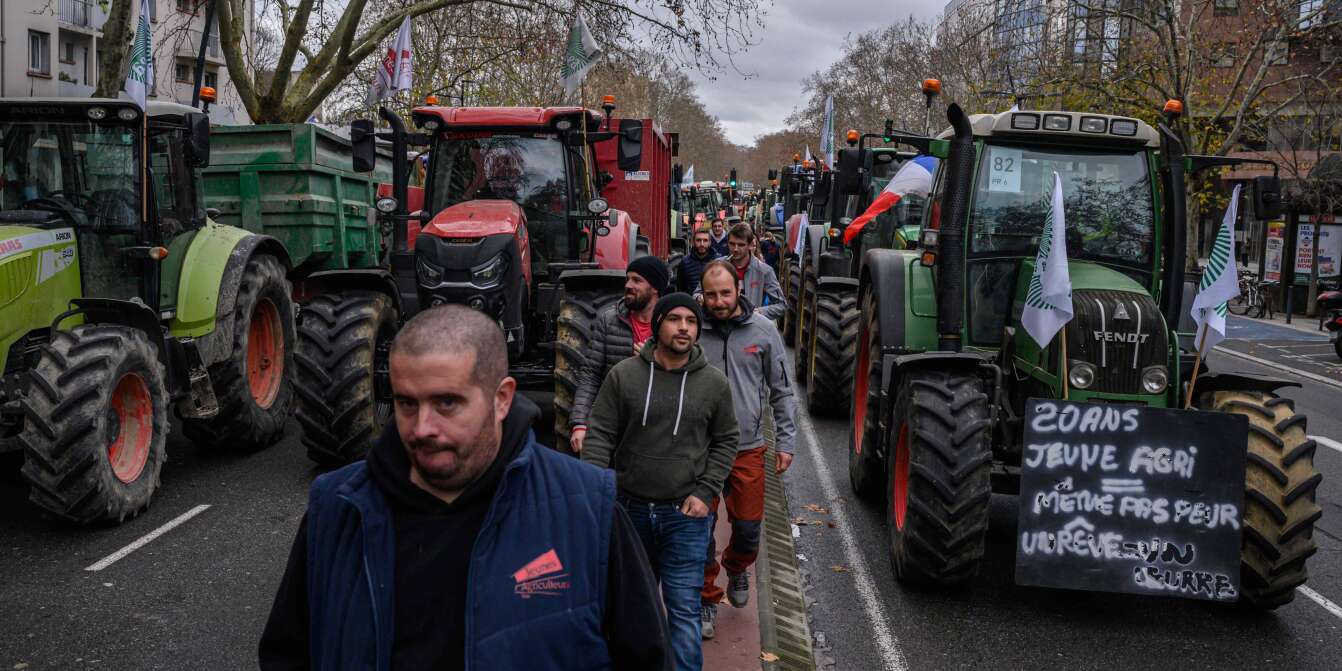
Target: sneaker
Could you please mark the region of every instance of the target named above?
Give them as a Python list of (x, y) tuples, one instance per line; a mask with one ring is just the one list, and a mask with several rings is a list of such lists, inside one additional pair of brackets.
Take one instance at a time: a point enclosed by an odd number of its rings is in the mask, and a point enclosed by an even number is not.
[(716, 606), (709, 604), (701, 604), (701, 635), (704, 640), (713, 639), (715, 634), (716, 610)]
[(744, 608), (749, 602), (749, 572), (743, 572), (738, 574), (728, 574), (728, 582), (727, 595), (731, 605), (737, 608)]

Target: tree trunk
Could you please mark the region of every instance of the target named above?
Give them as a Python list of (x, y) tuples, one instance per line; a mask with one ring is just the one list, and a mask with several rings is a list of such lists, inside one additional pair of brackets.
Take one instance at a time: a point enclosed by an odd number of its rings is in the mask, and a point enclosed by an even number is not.
[(128, 58), (135, 31), (135, 25), (138, 20), (138, 3), (133, 0), (113, 0), (108, 17), (102, 28), (102, 59), (98, 75), (98, 83), (93, 96), (103, 98), (116, 98), (123, 87), (128, 65)]

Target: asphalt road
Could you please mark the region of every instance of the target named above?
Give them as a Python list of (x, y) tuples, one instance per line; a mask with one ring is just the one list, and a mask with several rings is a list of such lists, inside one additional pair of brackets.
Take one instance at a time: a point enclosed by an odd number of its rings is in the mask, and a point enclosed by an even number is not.
[[(1342, 609), (1333, 612), (1303, 595), (1273, 613), (1187, 600), (1024, 587), (1014, 585), (1017, 496), (993, 496), (987, 552), (979, 575), (963, 588), (945, 591), (920, 591), (896, 584), (887, 556), (883, 507), (860, 502), (849, 488), (847, 469), (847, 421), (803, 417), (797, 458), (786, 478), (792, 517), (825, 523), (800, 525), (796, 548), (811, 585), (813, 634), (828, 646), (825, 652), (837, 670), (1078, 668), (1083, 669), (1222, 669), (1233, 668), (1336, 669), (1342, 667)], [(1318, 493), (1325, 514), (1315, 531), (1320, 551), (1309, 561), (1309, 588), (1336, 605), (1342, 602), (1342, 390), (1302, 378), (1302, 387), (1284, 391), (1309, 418), (1309, 434), (1332, 439), (1317, 450), (1316, 464), (1325, 476)], [(1281, 377), (1278, 371), (1216, 352), (1208, 360), (1212, 369)]]
[[(255, 454), (215, 454), (174, 439), (153, 507), (137, 519), (113, 528), (71, 529), (42, 520), (27, 500), (11, 459), (0, 467), (0, 669), (254, 669), (255, 649), (316, 469), (304, 456), (292, 424), (289, 436), (280, 444)], [(1245, 668), (1263, 663), (1289, 669), (1336, 669), (1342, 656), (1342, 618), (1304, 596), (1273, 614), (1188, 601), (1015, 587), (1013, 580), (1015, 498), (995, 497), (987, 558), (980, 576), (965, 589), (946, 593), (916, 592), (895, 584), (885, 556), (883, 512), (853, 499), (846, 480), (846, 422), (804, 418), (797, 460), (786, 478), (792, 516), (822, 521), (799, 527), (798, 551), (812, 586), (812, 623), (836, 669), (1037, 668), (1058, 663), (1078, 668)], [(1321, 550), (1310, 562), (1310, 587), (1332, 602), (1342, 603), (1342, 418), (1342, 390), (1305, 379), (1303, 388), (1286, 391), (1310, 417), (1309, 433), (1335, 441), (1318, 449), (1317, 462), (1326, 479), (1318, 492), (1326, 513), (1316, 533)], [(86, 570), (175, 519), (196, 514), (98, 571)], [(1212, 366), (1261, 374), (1278, 373), (1215, 353)]]

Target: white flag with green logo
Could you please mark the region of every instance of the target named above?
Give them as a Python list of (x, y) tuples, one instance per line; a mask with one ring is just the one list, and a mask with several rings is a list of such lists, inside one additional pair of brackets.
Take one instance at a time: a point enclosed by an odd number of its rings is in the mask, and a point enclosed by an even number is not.
[(147, 109), (147, 94), (153, 78), (151, 51), (151, 32), (148, 0), (141, 0), (139, 17), (129, 56), (130, 61), (124, 88), (129, 97), (139, 105), (142, 110)]
[(1191, 309), (1191, 316), (1197, 325), (1194, 343), (1205, 351), (1225, 338), (1227, 302), (1240, 294), (1234, 252), (1233, 237), (1241, 186), (1236, 184), (1199, 285), (1199, 290)]
[(566, 96), (572, 96), (588, 72), (595, 64), (602, 52), (587, 26), (581, 14), (578, 13), (569, 35), (561, 71)]
[(1022, 315), (1022, 325), (1041, 348), (1046, 347), (1054, 336), (1073, 316), (1070, 280), (1067, 261), (1064, 204), (1061, 179), (1054, 171), (1054, 185), (1044, 228), (1041, 235), (1033, 273), (1028, 288)]

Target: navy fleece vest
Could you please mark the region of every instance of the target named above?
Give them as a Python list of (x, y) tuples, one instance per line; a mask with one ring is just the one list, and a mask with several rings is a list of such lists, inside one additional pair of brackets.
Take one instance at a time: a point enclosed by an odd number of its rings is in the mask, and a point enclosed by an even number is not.
[[(473, 547), (467, 591), (465, 668), (491, 671), (610, 668), (610, 658), (602, 632), (615, 484), (614, 475), (538, 445), (532, 433), (517, 457), (507, 467)], [(310, 654), (313, 669), (389, 669), (392, 654), (395, 543), (389, 506), (361, 461), (317, 478), (310, 491), (307, 537)]]

